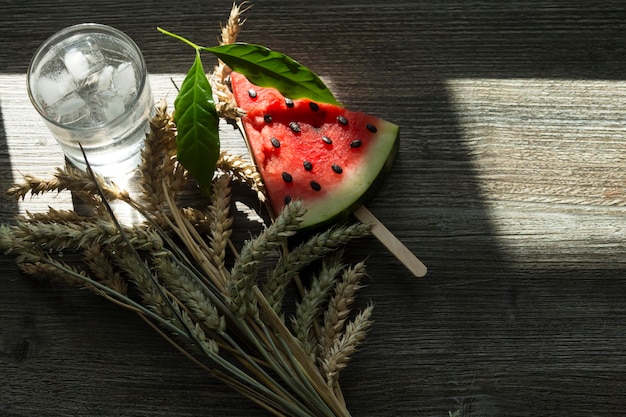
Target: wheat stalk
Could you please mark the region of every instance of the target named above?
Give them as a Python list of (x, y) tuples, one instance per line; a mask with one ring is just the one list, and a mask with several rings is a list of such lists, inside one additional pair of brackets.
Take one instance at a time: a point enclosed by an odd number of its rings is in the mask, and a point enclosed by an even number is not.
[[(299, 415), (349, 416), (343, 401), (335, 388), (329, 386), (313, 360), (311, 346), (305, 349), (289, 331), (257, 287), (257, 268), (272, 254), (285, 247), (286, 239), (294, 234), (304, 212), (300, 202), (291, 203), (260, 235), (244, 244), (230, 273), (223, 274), (225, 250), (232, 220), (228, 216), (231, 195), (227, 184), (233, 177), (223, 172), (216, 180), (207, 220), (213, 230), (208, 243), (200, 244), (202, 237), (172, 199), (171, 193), (164, 193), (160, 209), (153, 211), (128, 196), (124, 196), (124, 201), (142, 213), (150, 223), (142, 225), (124, 226), (105, 218), (102, 210), (94, 212), (95, 218), (54, 210), (20, 217), (15, 226), (0, 227), (0, 249), (15, 255), (17, 263), (24, 272), (73, 285), (82, 285), (118, 304), (136, 312), (150, 323), (155, 323), (177, 336), (173, 338), (157, 330), (183, 353), (215, 376), (275, 415)], [(329, 230), (282, 258), (298, 260), (294, 266), (277, 268), (291, 275), (311, 260), (323, 256), (353, 237), (365, 233), (360, 228), (344, 227)], [(46, 250), (81, 251), (87, 273), (46, 255)], [(107, 206), (105, 187), (94, 177), (95, 184), (87, 184), (80, 175), (79, 186)], [(331, 284), (319, 284), (326, 289), (308, 294), (303, 304), (314, 310), (320, 307)], [(193, 256), (187, 258), (165, 231), (158, 229), (158, 223), (166, 225), (181, 238)], [(339, 262), (328, 260), (319, 275), (325, 283), (338, 273)], [(302, 331), (310, 335), (316, 334), (311, 318), (303, 322)], [(129, 285), (140, 293), (140, 301), (129, 298)], [(222, 351), (241, 365), (235, 366), (222, 356)], [(203, 262), (210, 264), (212, 268), (197, 268)], [(346, 361), (336, 360), (340, 369)], [(203, 357), (215, 366), (206, 366)], [(225, 278), (230, 285), (221, 288)]]

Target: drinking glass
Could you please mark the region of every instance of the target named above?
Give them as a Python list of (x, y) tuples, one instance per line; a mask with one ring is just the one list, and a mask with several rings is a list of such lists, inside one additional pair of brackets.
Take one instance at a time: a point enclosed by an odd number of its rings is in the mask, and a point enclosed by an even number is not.
[(140, 156), (146, 134), (149, 129), (149, 120), (154, 113), (154, 105), (145, 62), (141, 52), (133, 40), (121, 31), (105, 25), (90, 23), (84, 23), (65, 28), (48, 39), (39, 47), (32, 59), (27, 74), (28, 93), (32, 103), (63, 150), (67, 160), (80, 169), (86, 169), (86, 163), (80, 147), (84, 149), (87, 160), (94, 171), (106, 177), (114, 177), (127, 174), (135, 169), (140, 162)]

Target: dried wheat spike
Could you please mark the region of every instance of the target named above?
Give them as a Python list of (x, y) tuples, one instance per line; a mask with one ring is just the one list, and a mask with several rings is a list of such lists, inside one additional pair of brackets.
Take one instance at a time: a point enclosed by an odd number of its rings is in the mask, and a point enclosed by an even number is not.
[(314, 261), (336, 250), (356, 238), (360, 238), (369, 234), (369, 226), (362, 223), (355, 223), (350, 225), (334, 227), (325, 231), (315, 235), (305, 242), (295, 248), (288, 254), (280, 259), (276, 267), (269, 276), (263, 290), (264, 295), (277, 314), (281, 315), (282, 305), (282, 301), (289, 283), (296, 274), (304, 267)]
[(41, 280), (60, 283), (68, 285), (83, 287), (87, 287), (97, 292), (93, 287), (85, 285), (85, 281), (66, 271), (72, 271), (77, 274), (85, 275), (73, 267), (64, 263), (52, 260), (49, 255), (45, 253), (41, 247), (31, 242), (26, 241), (18, 237), (13, 233), (16, 229), (4, 225), (0, 225), (0, 252), (7, 254), (11, 254), (16, 257), (16, 263), (22, 272)]
[(116, 256), (112, 258), (116, 267), (121, 269), (129, 281), (134, 284), (136, 288), (140, 293), (145, 305), (151, 310), (162, 317), (166, 318), (173, 317), (173, 313), (169, 307), (167, 301), (163, 299), (160, 291), (155, 287), (151, 276), (149, 276), (144, 265), (142, 265), (143, 260), (139, 260), (132, 251), (117, 251)]
[(363, 341), (364, 341), (368, 331), (372, 324), (371, 317), (373, 309), (373, 305), (369, 305), (355, 317), (355, 319), (347, 324), (345, 332), (341, 337), (336, 338), (326, 357), (321, 365), (322, 370), (325, 376), (328, 386), (333, 389), (338, 389), (339, 374), (347, 365), (352, 356)]
[[(245, 1), (240, 4), (233, 3), (227, 23), (221, 29), (221, 37), (219, 40), (220, 45), (231, 44), (236, 42), (240, 31), (246, 20), (242, 19), (242, 15), (249, 10), (252, 6), (243, 7), (247, 5)], [(230, 70), (224, 63), (220, 61), (214, 72), (223, 83), (230, 72)]]
[[(97, 293), (98, 293), (98, 290), (86, 284), (84, 280), (80, 279), (53, 265), (46, 263), (39, 262), (35, 263), (22, 263), (18, 262), (17, 265), (22, 272), (35, 278), (42, 281), (61, 284), (88, 288)], [(58, 263), (64, 267), (71, 270), (78, 274), (85, 275), (82, 273), (71, 266), (63, 263)]]
[(57, 210), (51, 207), (50, 206), (48, 212), (42, 213), (33, 213), (29, 211), (26, 211), (26, 215), (22, 216), (20, 215), (16, 216), (16, 220), (23, 223), (30, 222), (50, 223), (63, 224), (84, 221), (88, 219), (72, 210)]
[[(66, 223), (56, 223), (32, 221), (22, 222), (18, 220), (12, 231), (14, 238), (27, 242), (31, 242), (49, 250), (82, 249), (95, 244), (119, 246), (124, 246), (125, 242), (114, 223), (103, 219), (93, 219)], [(163, 242), (157, 233), (138, 225), (122, 226), (124, 233), (128, 236), (131, 243), (135, 249), (148, 251), (153, 250), (160, 250), (163, 246)]]
[(311, 358), (314, 362), (316, 359), (315, 354), (317, 347), (317, 334), (319, 330), (317, 321), (321, 311), (322, 306), (327, 302), (330, 291), (333, 287), (336, 279), (343, 269), (342, 259), (343, 257), (343, 250), (338, 250), (335, 254), (324, 258), (319, 273), (312, 278), (309, 288), (304, 291), (301, 301), (297, 303), (294, 315), (291, 320), (294, 333), (302, 345), (304, 350)]
[(199, 284), (198, 279), (189, 275), (188, 271), (183, 270), (178, 264), (165, 257), (154, 257), (154, 264), (159, 274), (159, 279), (176, 298), (185, 304), (191, 313), (196, 316), (198, 320), (209, 329), (224, 332), (226, 324), (224, 318), (220, 315), (216, 307), (210, 300), (206, 293), (205, 287)]
[[(211, 85), (214, 93), (217, 99), (216, 105), (216, 109), (219, 115), (227, 119), (234, 120), (242, 116), (246, 113), (238, 107), (231, 91), (227, 84), (227, 79), (231, 70), (226, 64), (219, 60), (210, 79)], [(234, 3), (231, 9), (230, 15), (226, 25), (222, 26), (220, 44), (222, 45), (235, 43), (239, 33), (246, 20), (240, 17), (252, 6), (244, 7), (247, 3), (243, 2), (238, 5)]]
[(127, 294), (127, 283), (121, 276), (119, 272), (115, 270), (110, 258), (102, 246), (98, 244), (91, 245), (88, 245), (83, 252), (83, 260), (88, 267), (95, 279), (110, 288), (121, 294)]
[(209, 206), (210, 216), (210, 238), (211, 248), (215, 257), (215, 264), (224, 267), (226, 255), (226, 250), (232, 231), (233, 220), (230, 216), (230, 197), (231, 193), (230, 182), (230, 177), (226, 175), (216, 177), (213, 183), (211, 201), (211, 205)]
[(335, 284), (334, 294), (331, 298), (324, 316), (324, 322), (320, 329), (319, 343), (318, 348), (318, 362), (321, 366), (332, 353), (331, 351), (336, 339), (340, 337), (343, 332), (345, 322), (350, 313), (356, 292), (361, 288), (360, 280), (366, 276), (366, 268), (364, 262), (360, 262), (343, 272), (342, 279)]
[[(47, 180), (41, 179), (31, 175), (24, 175), (24, 182), (20, 184), (16, 184), (7, 190), (7, 194), (15, 196), (18, 199), (24, 199), (27, 194), (36, 195), (46, 192), (58, 192), (66, 190), (70, 191), (79, 196), (86, 197), (87, 202), (91, 201), (95, 203), (101, 201), (98, 189), (90, 175), (84, 171), (67, 164), (64, 168), (57, 168), (57, 171), (53, 178)], [(95, 176), (101, 187), (105, 198), (110, 201), (117, 200), (127, 200), (129, 197), (128, 192), (120, 189), (114, 183), (107, 183), (102, 176), (96, 174)]]
[(150, 131), (146, 137), (145, 144), (142, 154), (142, 163), (140, 169), (143, 198), (150, 209), (161, 209), (165, 200), (163, 194), (162, 181), (167, 178), (173, 191), (179, 190), (185, 181), (184, 170), (176, 161), (176, 128), (171, 115), (167, 111), (167, 105), (165, 100), (161, 99), (157, 105), (155, 115), (150, 122)]
[(228, 21), (226, 25), (222, 27), (220, 44), (231, 44), (236, 42), (239, 33), (246, 19), (242, 20), (241, 16), (250, 9), (253, 5), (247, 6), (248, 2), (244, 1), (238, 5), (234, 2), (231, 9)]
[(220, 170), (229, 174), (236, 180), (246, 183), (252, 190), (256, 192), (260, 202), (264, 202), (266, 200), (265, 195), (265, 187), (260, 175), (254, 165), (244, 160), (242, 156), (233, 155), (226, 151), (222, 151), (216, 165), (216, 169)]
[(287, 206), (270, 225), (255, 238), (246, 242), (241, 250), (240, 255), (236, 260), (231, 273), (232, 282), (229, 284), (227, 297), (233, 310), (241, 317), (248, 313), (253, 314), (258, 310), (254, 295), (253, 288), (256, 284), (257, 271), (262, 260), (272, 252), (282, 246), (284, 239), (294, 235), (305, 213), (300, 201), (295, 201)]
[(210, 79), (210, 81), (214, 95), (216, 99), (215, 106), (217, 112), (220, 117), (229, 120), (236, 120), (244, 116), (247, 113), (242, 109), (238, 107), (231, 90), (224, 82), (220, 81), (220, 77), (213, 74)]

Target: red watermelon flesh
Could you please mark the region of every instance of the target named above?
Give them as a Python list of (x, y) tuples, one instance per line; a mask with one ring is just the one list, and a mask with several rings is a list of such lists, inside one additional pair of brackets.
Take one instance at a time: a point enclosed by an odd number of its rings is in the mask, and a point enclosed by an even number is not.
[(270, 204), (276, 215), (289, 201), (302, 200), (308, 211), (300, 227), (309, 227), (335, 220), (350, 213), (372, 195), (390, 168), (398, 147), (398, 126), (382, 119), (363, 113), (350, 111), (338, 106), (301, 99), (290, 100), (281, 95), (276, 89), (260, 87), (251, 83), (241, 74), (233, 72), (231, 76), (232, 89), (238, 106), (247, 112), (242, 121), (250, 150), (258, 170), (264, 182)]

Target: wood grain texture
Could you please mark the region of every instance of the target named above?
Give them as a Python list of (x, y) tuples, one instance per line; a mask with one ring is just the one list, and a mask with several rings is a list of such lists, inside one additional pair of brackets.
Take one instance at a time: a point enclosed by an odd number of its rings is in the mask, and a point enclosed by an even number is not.
[[(402, 133), (399, 157), (379, 194), (367, 207), (430, 268), (426, 278), (415, 279), (374, 239), (358, 242), (349, 251), (352, 260), (369, 257), (370, 284), (360, 295), (360, 303), (374, 302), (374, 330), (341, 379), (346, 399), (354, 416), (445, 416), (457, 410), (460, 416), (615, 416), (626, 407), (626, 122), (626, 10), (620, 1), (538, 1), (290, 1), (258, 1), (251, 10), (241, 40), (263, 44), (289, 54), (321, 75), (347, 107), (372, 113), (400, 124)], [(181, 416), (262, 415), (255, 407), (195, 368), (135, 317), (84, 292), (35, 283), (20, 276), (9, 258), (0, 258), (0, 416)], [(135, 39), (145, 54), (157, 97), (174, 94), (168, 77), (184, 73), (191, 64), (192, 51), (155, 31), (156, 25), (207, 44), (215, 41), (232, 1), (181, 1), (166, 7), (150, 1), (4, 1), (0, 22), (0, 188), (5, 189), (24, 172), (47, 176), (63, 157), (28, 101), (24, 81), (27, 64), (38, 45), (53, 32), (74, 23), (93, 21), (118, 27)], [(7, 223), (18, 212), (73, 205), (70, 197), (61, 195), (19, 202), (0, 200), (0, 220)], [(228, 136), (226, 147), (242, 147), (235, 135)]]

